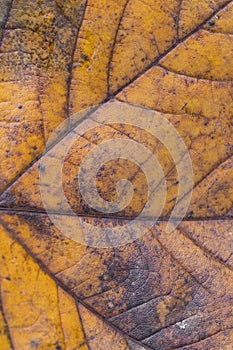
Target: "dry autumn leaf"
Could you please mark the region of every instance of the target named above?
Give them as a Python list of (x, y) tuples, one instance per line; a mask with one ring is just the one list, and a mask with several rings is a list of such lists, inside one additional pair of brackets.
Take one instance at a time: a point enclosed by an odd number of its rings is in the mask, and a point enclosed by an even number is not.
[[(233, 350), (233, 234), (232, 219), (233, 209), (233, 139), (233, 2), (224, 0), (174, 0), (170, 1), (134, 0), (63, 0), (38, 1), (34, 0), (0, 0), (0, 96), (1, 174), (0, 219), (1, 223), (0, 260), (0, 349), (113, 350), (220, 350)], [(142, 235), (140, 224), (134, 228), (131, 242), (113, 247), (95, 247), (103, 228), (119, 231), (141, 213), (148, 199), (148, 183), (144, 172), (142, 157), (136, 164), (132, 158), (110, 160), (98, 170), (96, 185), (100, 196), (108, 203), (118, 200), (117, 184), (123, 177), (131, 181), (133, 192), (132, 200), (118, 212), (109, 214), (96, 210), (84, 200), (79, 184), (77, 174), (84, 158), (102, 143), (117, 140), (126, 143), (133, 141), (149, 150), (161, 165), (167, 185), (166, 199), (159, 220)], [(52, 199), (48, 213), (41, 197), (40, 173), (46, 172), (48, 179), (54, 170), (41, 165), (64, 142), (66, 135), (71, 135), (80, 121), (72, 124), (69, 116), (99, 104), (96, 114), (103, 116), (106, 111), (120, 110), (131, 121), (140, 111), (141, 121), (145, 121), (148, 114), (169, 122), (182, 138), (192, 161), (193, 172), (193, 189), (191, 201), (184, 219), (172, 233), (167, 233), (166, 226), (177, 200), (181, 208), (185, 206), (192, 189), (184, 186), (185, 191), (179, 199), (180, 185), (188, 182), (185, 174), (180, 178), (178, 168), (186, 156), (182, 152), (175, 161), (167, 147), (147, 130), (129, 123), (96, 123), (95, 128), (80, 133), (64, 158), (62, 185), (69, 205), (82, 224), (67, 238), (50, 219), (49, 211), (67, 227), (73, 218), (58, 193), (49, 187), (47, 193)], [(63, 131), (44, 153), (46, 142), (63, 121)], [(89, 231), (89, 245), (84, 245), (74, 239), (82, 235), (84, 225)], [(155, 196), (160, 194), (161, 180), (154, 187)], [(91, 123), (93, 119), (92, 111), (84, 119)], [(151, 217), (147, 215), (141, 219), (142, 224)], [(111, 145), (109, 154), (115, 149)]]

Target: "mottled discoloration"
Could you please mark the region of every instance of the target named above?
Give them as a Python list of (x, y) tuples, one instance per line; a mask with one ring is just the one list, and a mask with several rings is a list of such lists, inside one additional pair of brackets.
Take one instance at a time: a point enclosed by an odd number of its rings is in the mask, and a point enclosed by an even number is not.
[[(233, 338), (233, 287), (232, 206), (233, 202), (232, 143), (232, 2), (199, 0), (150, 1), (82, 0), (22, 1), (0, 1), (1, 13), (0, 17), (1, 61), (0, 70), (2, 91), (0, 97), (2, 174), (1, 189), (7, 188), (0, 199), (2, 224), (0, 246), (1, 277), (0, 348), (30, 349), (133, 350), (151, 349), (160, 350), (232, 350)], [(66, 119), (69, 114), (104, 101), (110, 94), (117, 95), (118, 100), (143, 106), (141, 118), (147, 107), (157, 111), (174, 126), (183, 139), (192, 159), (194, 174), (194, 190), (186, 221), (182, 222), (171, 235), (166, 232), (166, 220), (175, 204), (180, 183), (174, 162), (167, 149), (150, 133), (130, 125), (100, 125), (82, 135), (68, 152), (63, 169), (63, 188), (70, 205), (81, 221), (90, 226), (90, 245), (101, 237), (101, 227), (120, 228), (141, 212), (148, 198), (146, 178), (139, 165), (124, 159), (110, 161), (99, 169), (96, 184), (100, 195), (109, 202), (117, 198), (116, 183), (126, 177), (133, 185), (134, 195), (131, 203), (123, 210), (113, 215), (105, 215), (92, 209), (82, 197), (78, 187), (77, 172), (84, 157), (92, 148), (104, 141), (115, 139), (133, 140), (145, 146), (156, 156), (164, 171), (168, 187), (167, 196), (161, 220), (142, 237), (127, 245), (114, 248), (90, 248), (67, 238), (52, 224), (44, 209), (40, 195), (38, 161), (46, 140), (60, 122)], [(64, 210), (57, 190), (52, 209), (68, 224), (70, 216)], [(80, 225), (71, 237), (84, 234)], [(141, 236), (140, 227), (134, 229), (135, 238)], [(41, 172), (49, 174), (48, 168), (40, 168)]]
[(68, 115), (68, 103), (70, 72), (73, 56), (72, 57), (76, 37), (83, 13), (85, 1), (74, 0), (70, 2), (65, 1), (62, 9), (73, 17), (71, 4), (76, 6), (76, 13), (80, 14), (75, 18), (76, 27), (67, 20), (57, 6), (55, 1), (38, 2), (33, 0), (29, 1), (13, 1), (3, 35), (1, 46), (0, 65), (0, 86), (1, 90), (0, 107), (0, 116), (1, 122), (0, 134), (2, 142), (1, 157), (5, 159), (1, 177), (0, 186), (0, 192), (30, 165), (32, 161), (43, 152), (44, 144), (51, 133)]
[[(147, 234), (139, 240), (126, 246), (112, 249), (86, 248), (61, 236), (53, 226), (49, 227), (46, 215), (32, 214), (28, 216), (24, 215), (5, 215), (1, 217), (9, 229), (27, 246), (31, 253), (39, 259), (41, 266), (45, 266), (66, 288), (115, 326), (128, 334), (133, 338), (154, 349), (164, 346), (165, 350), (178, 346), (183, 346), (197, 342), (201, 344), (204, 339), (210, 337), (215, 333), (219, 333), (219, 341), (223, 341), (225, 332), (232, 338), (231, 332), (227, 330), (232, 321), (232, 289), (233, 277), (232, 266), (228, 260), (230, 256), (232, 238), (228, 231), (231, 226), (231, 222), (224, 221), (222, 225), (217, 221), (212, 221), (206, 224), (199, 222), (183, 222), (173, 234), (167, 234), (165, 230), (166, 223), (159, 223), (153, 228), (153, 232)], [(42, 235), (43, 224), (46, 228), (48, 234)], [(177, 326), (185, 320), (185, 328)], [(29, 218), (37, 215), (37, 219)], [(217, 247), (222, 250), (217, 252)]]

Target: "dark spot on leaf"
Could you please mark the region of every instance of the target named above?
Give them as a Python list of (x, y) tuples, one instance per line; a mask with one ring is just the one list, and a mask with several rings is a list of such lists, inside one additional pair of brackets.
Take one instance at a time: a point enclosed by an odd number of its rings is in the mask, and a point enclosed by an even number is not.
[(210, 26), (214, 26), (215, 24), (216, 23), (212, 20), (211, 19), (208, 23)]
[(55, 344), (56, 347), (54, 348), (57, 350), (62, 350), (62, 348), (57, 341)]
[(191, 211), (187, 214), (187, 217), (192, 217), (194, 213), (195, 212)]
[(38, 348), (40, 345), (41, 344), (37, 341), (32, 340), (30, 343), (31, 347), (34, 348)]
[(45, 166), (44, 166), (40, 164), (39, 163), (38, 168), (41, 172), (45, 172)]
[(84, 61), (88, 61), (88, 56), (84, 54), (83, 56), (82, 54), (82, 58)]

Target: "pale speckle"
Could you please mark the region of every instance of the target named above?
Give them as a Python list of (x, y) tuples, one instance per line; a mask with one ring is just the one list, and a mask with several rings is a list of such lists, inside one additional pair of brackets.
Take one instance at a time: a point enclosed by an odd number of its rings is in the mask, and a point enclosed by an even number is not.
[(114, 306), (115, 305), (111, 302), (108, 302), (107, 305), (109, 308), (113, 308)]
[(184, 320), (180, 322), (177, 322), (176, 325), (181, 329), (185, 329), (187, 325), (187, 322)]

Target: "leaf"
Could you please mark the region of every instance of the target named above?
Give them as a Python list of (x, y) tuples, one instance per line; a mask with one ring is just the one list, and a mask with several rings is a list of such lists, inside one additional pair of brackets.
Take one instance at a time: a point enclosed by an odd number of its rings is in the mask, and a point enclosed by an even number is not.
[(96, 317), (93, 313), (73, 299), (49, 276), (42, 271), (40, 267), (27, 253), (7, 232), (4, 228), (1, 229), (1, 299), (4, 306), (4, 313), (1, 319), (1, 325), (4, 321), (5, 326), (0, 328), (4, 331), (0, 334), (1, 348), (3, 350), (12, 348), (29, 349), (82, 349), (80, 350), (110, 348), (115, 349), (126, 350), (130, 349), (125, 338), (111, 328), (100, 319)]
[[(17, 2), (4, 2), (5, 6), (12, 7), (5, 10), (9, 15), (7, 20), (5, 15), (5, 26), (1, 46), (0, 68), (1, 82), (1, 139), (5, 140), (2, 146), (1, 155), (4, 160), (1, 183), (2, 189), (26, 168), (35, 158), (43, 152), (44, 142), (57, 125), (67, 117), (67, 97), (69, 89), (70, 70), (72, 63), (72, 56), (75, 40), (84, 10), (84, 1), (65, 1), (61, 7), (54, 1), (44, 3), (22, 0)], [(71, 8), (75, 5), (76, 9)]]
[[(233, 170), (232, 118), (233, 114), (232, 63), (233, 40), (232, 31), (233, 1), (182, 0), (165, 1), (91, 1), (73, 0), (41, 2), (21, 0), (12, 2), (1, 0), (0, 31), (1, 121), (2, 159), (0, 207), (1, 211), (0, 342), (0, 349), (111, 349), (124, 350), (158, 349), (207, 350), (232, 350), (233, 338), (233, 287), (232, 190)], [(55, 153), (57, 147), (75, 130), (69, 119), (63, 126), (63, 132), (43, 155), (47, 140), (59, 124), (73, 114), (101, 103), (96, 114), (103, 116), (116, 110), (121, 111), (131, 121), (139, 112), (141, 120), (146, 120), (148, 113), (166, 120), (175, 128), (184, 141), (193, 165), (194, 185), (191, 202), (184, 220), (171, 235), (167, 233), (166, 226), (179, 194), (180, 182), (187, 183), (185, 175), (179, 179), (178, 166), (186, 158), (183, 152), (175, 162), (167, 148), (149, 132), (129, 123), (98, 123), (95, 128), (79, 134), (66, 156), (63, 168), (63, 187), (70, 206), (83, 224), (72, 231), (69, 239), (51, 221), (41, 197), (39, 178), (41, 163)], [(111, 160), (99, 169), (96, 183), (100, 196), (109, 202), (117, 200), (116, 184), (124, 177), (130, 180), (134, 191), (133, 200), (117, 213), (104, 213), (93, 209), (82, 197), (77, 177), (77, 171), (86, 155), (102, 143), (111, 140), (135, 141), (148, 149), (161, 165), (167, 184), (167, 196), (160, 219), (142, 235), (142, 226), (151, 216), (142, 217), (132, 234), (134, 239), (121, 246), (104, 248), (93, 246), (102, 239), (102, 228), (121, 230), (132, 219), (141, 213), (147, 201), (148, 186), (144, 172), (142, 159), (136, 165), (132, 158)], [(62, 202), (60, 193), (55, 192), (50, 210), (67, 228), (72, 222), (72, 216)], [(88, 229), (89, 245), (82, 245), (76, 239), (82, 236), (85, 224)], [(180, 207), (184, 207), (192, 189), (184, 185), (185, 191), (179, 201)], [(158, 180), (153, 193), (158, 196), (162, 185)], [(49, 168), (44, 169), (49, 178), (54, 170)], [(92, 122), (92, 113), (85, 119)], [(109, 155), (115, 148), (108, 147)], [(124, 242), (124, 234), (118, 237)]]
[[(61, 286), (66, 286), (72, 295), (76, 295), (86, 304), (112, 323), (132, 337), (153, 348), (162, 347), (166, 349), (180, 347), (186, 349), (186, 345), (190, 344), (190, 349), (217, 348), (219, 343), (227, 349), (232, 343), (232, 266), (232, 225), (230, 220), (216, 221), (185, 222), (181, 224), (181, 228), (171, 235), (165, 233), (164, 224), (159, 224), (149, 233), (133, 243), (124, 247), (116, 249), (100, 249), (84, 247), (64, 237), (49, 221), (45, 214), (36, 214), (3, 215), (3, 219), (7, 224), (8, 228), (24, 246), (26, 243), (30, 252), (42, 266), (46, 266)], [(215, 241), (211, 239), (216, 232)]]

